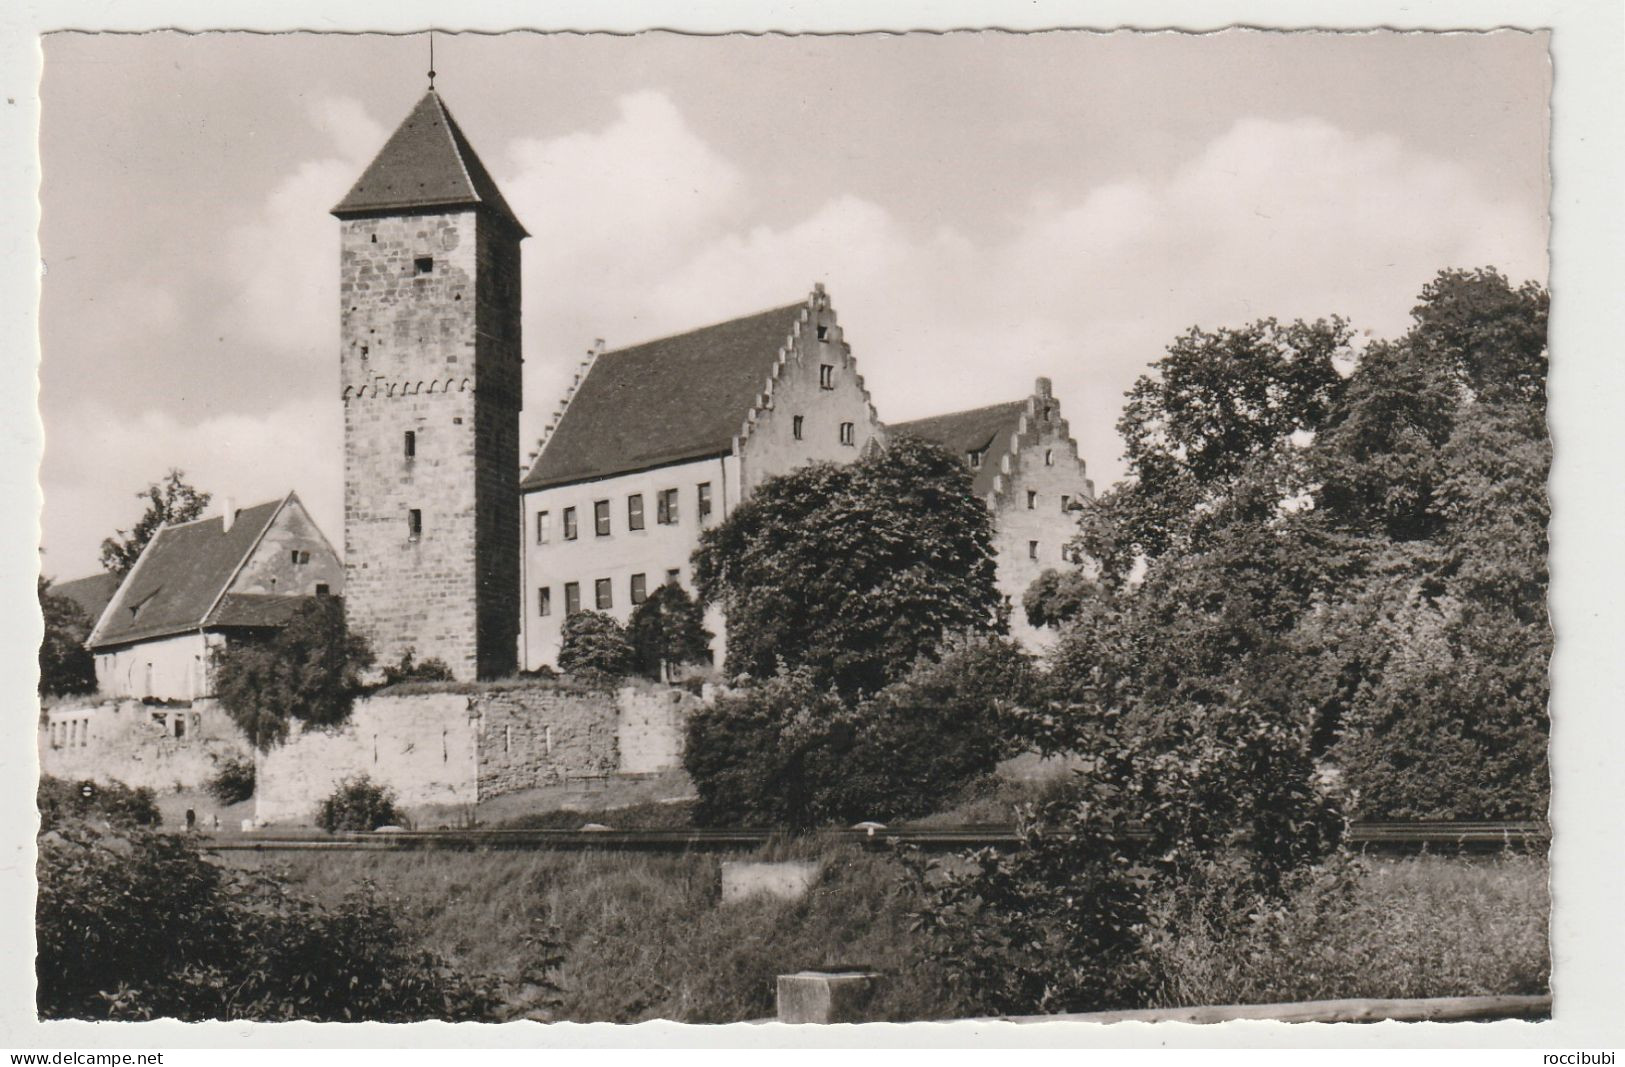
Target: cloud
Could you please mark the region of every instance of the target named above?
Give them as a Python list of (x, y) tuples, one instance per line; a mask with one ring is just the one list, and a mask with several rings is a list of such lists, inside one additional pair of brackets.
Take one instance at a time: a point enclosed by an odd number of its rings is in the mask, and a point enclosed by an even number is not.
[(191, 425), (152, 410), (135, 416), (94, 404), (77, 408), (48, 425), (41, 476), (49, 495), (43, 539), (49, 550), (42, 562), (45, 574), (65, 580), (96, 572), (100, 540), (133, 525), (145, 509), (134, 495), (175, 467), (185, 470), (188, 482), (215, 495), (215, 507), (228, 495), (238, 507), (263, 502), (296, 490), (329, 540), (342, 552), (342, 410), (335, 399), (294, 402), (259, 415), (221, 414)]

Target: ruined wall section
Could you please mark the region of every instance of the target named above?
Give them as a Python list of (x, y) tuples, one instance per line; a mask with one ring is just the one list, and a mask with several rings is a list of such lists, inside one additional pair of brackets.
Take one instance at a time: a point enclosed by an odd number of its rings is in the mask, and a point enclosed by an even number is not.
[(38, 748), (42, 774), (73, 780), (90, 780), (162, 791), (204, 788), (225, 760), (250, 757), (251, 747), (233, 722), (214, 701), (196, 701), (188, 706), (149, 705), (133, 699), (53, 706), (43, 714), (38, 733)]

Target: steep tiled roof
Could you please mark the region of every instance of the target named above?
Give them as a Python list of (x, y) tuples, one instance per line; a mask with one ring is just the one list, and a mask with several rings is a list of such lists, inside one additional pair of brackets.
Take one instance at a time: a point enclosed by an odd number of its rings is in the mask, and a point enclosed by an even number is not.
[(726, 453), (765, 386), (780, 352), (806, 305), (799, 303), (597, 356), (521, 486), (530, 490)]
[(913, 436), (940, 445), (964, 461), (971, 452), (983, 453), (979, 466), (973, 470), (974, 490), (978, 496), (985, 496), (991, 491), (1003, 457), (1009, 450), (1012, 435), (1016, 432), (1028, 402), (1021, 400), (888, 425), (891, 436)]
[(420, 208), (484, 207), (524, 234), (524, 230), (436, 91), (430, 90), (392, 135), (343, 200), (331, 212), (338, 217), (375, 213), (401, 213)]
[(210, 627), (281, 627), (289, 621), (299, 606), (312, 599), (310, 595), (255, 594), (227, 593), (206, 621)]
[(202, 628), (237, 571), (285, 501), (276, 500), (240, 510), (230, 530), (224, 530), (221, 516), (163, 527), (145, 549), (113, 599), (110, 609), (88, 642), (93, 649)]
[(50, 588), (50, 594), (69, 599), (79, 606), (93, 626), (117, 590), (119, 583), (118, 576), (104, 572), (99, 574), (64, 582), (53, 583)]

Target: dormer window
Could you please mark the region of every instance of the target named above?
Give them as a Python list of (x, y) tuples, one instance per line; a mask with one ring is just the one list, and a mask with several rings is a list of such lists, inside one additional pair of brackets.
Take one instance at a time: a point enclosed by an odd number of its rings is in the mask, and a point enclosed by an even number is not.
[(824, 390), (831, 390), (834, 388), (833, 375), (834, 365), (824, 364), (820, 366), (820, 388)]
[(434, 268), (434, 259), (428, 255), (414, 258), (414, 275), (426, 275), (432, 273)]

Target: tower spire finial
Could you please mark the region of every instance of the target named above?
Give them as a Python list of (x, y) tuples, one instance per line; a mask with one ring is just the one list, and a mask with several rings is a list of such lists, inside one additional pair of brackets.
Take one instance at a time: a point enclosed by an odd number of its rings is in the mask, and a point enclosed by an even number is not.
[(431, 29), (428, 34), (429, 44), (429, 54), (428, 85), (429, 91), (434, 91), (434, 81), (436, 76), (436, 72), (434, 68), (434, 33)]

